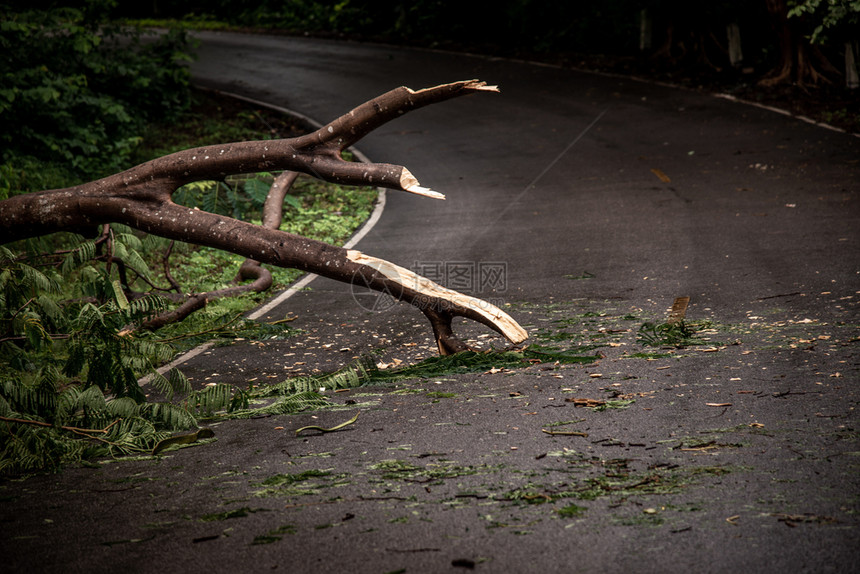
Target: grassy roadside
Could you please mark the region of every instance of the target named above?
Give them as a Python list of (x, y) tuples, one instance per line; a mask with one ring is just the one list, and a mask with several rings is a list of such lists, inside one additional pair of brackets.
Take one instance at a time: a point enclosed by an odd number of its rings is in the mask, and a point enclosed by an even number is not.
[[(192, 106), (174, 121), (150, 124), (141, 135), (139, 144), (124, 169), (183, 149), (231, 142), (295, 137), (308, 132), (308, 127), (284, 114), (204, 90), (192, 90)], [(343, 245), (371, 214), (378, 193), (375, 188), (344, 187), (301, 175), (293, 185), (286, 199), (281, 230), (335, 245)], [(143, 244), (130, 247), (139, 253), (148, 268), (149, 283), (132, 276), (130, 286), (137, 292), (161, 291), (169, 286), (167, 271), (181, 288), (182, 293), (202, 293), (232, 286), (244, 258), (227, 252), (135, 233)], [(263, 293), (249, 293), (213, 301), (181, 323), (166, 326), (153, 335), (159, 340), (169, 340), (177, 352), (212, 338), (240, 335), (222, 329), (225, 325), (300, 277), (302, 272), (292, 269), (269, 267), (274, 281), (271, 289)], [(178, 203), (260, 224), (262, 202), (276, 173), (232, 175), (223, 182), (195, 182), (176, 191), (172, 198)], [(27, 158), (27, 165), (0, 166), (11, 174), (15, 189), (29, 192), (79, 185), (83, 176), (62, 163)], [(77, 241), (63, 234), (56, 234), (40, 240), (39, 251), (67, 249)], [(113, 225), (115, 233), (129, 237), (131, 230)]]
[[(178, 122), (151, 126), (135, 158), (135, 162), (142, 162), (187, 148), (227, 142), (295, 137), (306, 132), (304, 127), (280, 113), (205, 91), (195, 91), (193, 108)], [(293, 186), (285, 204), (284, 220), (281, 230), (337, 245), (345, 243), (370, 215), (377, 195), (375, 188), (342, 187), (301, 175)], [(244, 258), (219, 250), (187, 244), (176, 244), (172, 247), (170, 272), (185, 292), (202, 292), (230, 286)], [(293, 269), (271, 268), (274, 278), (273, 289), (266, 293), (245, 295), (229, 300), (214, 301), (207, 308), (207, 314), (239, 313), (248, 310), (275, 291), (283, 288), (297, 279), (302, 273)], [(240, 193), (244, 177), (230, 178), (219, 187), (212, 181), (202, 197), (204, 202), (213, 202), (212, 195), (220, 193), (221, 201), (213, 210), (236, 216), (232, 192)], [(166, 285), (164, 269), (160, 262), (161, 253), (168, 247), (166, 241), (157, 252), (147, 254), (156, 284)], [(252, 206), (237, 214), (247, 221), (260, 224), (260, 211)], [(174, 198), (179, 202), (192, 207), (201, 196), (180, 191)], [(267, 185), (272, 182), (273, 174), (258, 174), (255, 180)]]

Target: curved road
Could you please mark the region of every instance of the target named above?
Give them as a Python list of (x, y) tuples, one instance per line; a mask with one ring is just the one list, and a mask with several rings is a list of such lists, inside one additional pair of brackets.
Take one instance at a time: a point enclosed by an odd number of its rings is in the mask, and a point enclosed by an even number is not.
[[(788, 292), (844, 290), (850, 296), (858, 285), (858, 139), (749, 106), (671, 88), (545, 66), (401, 48), (317, 40), (204, 33), (199, 62), (193, 66), (195, 82), (288, 107), (325, 123), (360, 103), (400, 84), (418, 88), (475, 77), (501, 86), (501, 95), (482, 94), (422, 109), (377, 130), (357, 146), (374, 160), (407, 166), (423, 184), (448, 195), (444, 203), (390, 191), (383, 220), (359, 248), (409, 267), (416, 261), (507, 261), (508, 297), (540, 302), (550, 297), (620, 297), (645, 305), (650, 298), (663, 307), (677, 295), (691, 295), (693, 306), (710, 307), (724, 320), (742, 319), (751, 301)], [(586, 284), (563, 280), (564, 275), (581, 276), (587, 271), (599, 280)]]
[[(448, 195), (444, 203), (390, 191), (382, 218), (357, 248), (428, 274), (450, 271), (444, 282), (505, 306), (539, 344), (600, 344), (601, 360), (587, 365), (540, 364), (331, 394), (344, 409), (217, 424), (216, 443), (163, 456), (3, 485), (4, 515), (1, 548), (8, 571), (359, 572), (856, 572), (860, 561), (858, 454), (860, 243), (860, 139), (751, 106), (670, 87), (531, 64), (391, 47), (296, 38), (205, 33), (193, 71), (195, 82), (300, 111), (322, 123), (399, 84), (418, 88), (475, 77), (501, 86), (501, 94), (479, 94), (416, 111), (368, 135), (357, 147), (375, 161), (406, 165), (424, 185)], [(305, 334), (287, 340), (212, 349), (182, 366), (193, 381), (252, 382), (342, 366), (353, 357), (384, 346), (384, 361), (409, 361), (431, 352), (430, 330), (420, 313), (405, 305), (385, 307), (340, 283), (319, 279), (270, 313), (274, 319), (293, 312)], [(713, 321), (709, 344), (670, 352), (639, 346), (635, 332), (644, 321), (663, 322), (675, 297), (690, 296), (688, 319)], [(341, 432), (296, 437), (292, 431), (306, 425), (334, 426), (358, 411), (361, 418)], [(480, 326), (461, 326), (477, 344), (500, 344)], [(619, 400), (604, 411), (577, 407), (586, 400)]]

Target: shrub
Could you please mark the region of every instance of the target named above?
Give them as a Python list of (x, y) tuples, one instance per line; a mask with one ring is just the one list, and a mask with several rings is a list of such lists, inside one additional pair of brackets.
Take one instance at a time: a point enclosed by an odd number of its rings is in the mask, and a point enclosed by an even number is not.
[(128, 158), (139, 141), (139, 134), (145, 124), (153, 119), (174, 116), (187, 108), (190, 100), (189, 71), (183, 65), (189, 58), (187, 53), (188, 41), (184, 31), (173, 31), (153, 39), (144, 39), (139, 31), (96, 23), (85, 11), (69, 8), (40, 11), (17, 11), (2, 5), (0, 13), (0, 121), (5, 128), (0, 133), (0, 159), (5, 164), (0, 179), (0, 199), (20, 191), (34, 191), (29, 187), (42, 183), (41, 177), (30, 183), (26, 169), (33, 159), (63, 166), (81, 179), (93, 179), (128, 167)]

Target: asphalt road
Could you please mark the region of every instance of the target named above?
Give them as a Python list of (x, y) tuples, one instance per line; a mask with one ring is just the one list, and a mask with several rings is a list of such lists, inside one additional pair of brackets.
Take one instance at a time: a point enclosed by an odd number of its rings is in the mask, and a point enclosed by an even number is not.
[[(534, 345), (599, 344), (599, 360), (585, 365), (548, 364), (411, 381), (330, 394), (341, 409), (218, 424), (217, 442), (167, 455), (2, 485), (4, 571), (128, 571), (449, 572), (856, 572), (860, 567), (860, 449), (858, 427), (860, 256), (860, 139), (749, 105), (660, 85), (518, 62), (321, 40), (205, 33), (193, 71), (196, 82), (290, 108), (324, 122), (395, 86), (423, 87), (475, 77), (501, 86), (501, 93), (470, 96), (414, 112), (368, 135), (357, 147), (375, 161), (406, 165), (423, 184), (449, 196), (444, 203), (390, 191), (382, 218), (356, 248), (433, 276), (447, 285), (498, 303), (530, 331)], [(295, 314), (303, 334), (285, 341), (214, 348), (182, 366), (196, 382), (278, 380), (288, 373), (330, 371), (367, 352), (383, 348), (382, 363), (410, 362), (433, 354), (429, 328), (419, 311), (319, 278), (268, 316)], [(687, 320), (703, 322), (705, 344), (677, 350), (642, 347), (636, 333), (643, 322), (664, 322), (675, 297), (691, 297)], [(293, 430), (309, 424), (333, 426), (361, 411), (358, 421), (339, 432), (296, 437)], [(459, 327), (478, 346), (504, 346), (479, 325)], [(618, 401), (605, 411), (576, 406), (584, 399)], [(274, 477), (290, 474), (293, 487)]]

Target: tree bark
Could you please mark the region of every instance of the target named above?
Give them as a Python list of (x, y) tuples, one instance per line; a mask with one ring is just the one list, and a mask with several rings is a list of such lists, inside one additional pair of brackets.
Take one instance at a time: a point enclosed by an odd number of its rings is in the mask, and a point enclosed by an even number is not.
[(443, 200), (443, 195), (421, 186), (405, 167), (387, 164), (368, 164), (345, 162), (340, 153), (376, 128), (409, 111), (471, 93), (498, 90), (474, 79), (416, 91), (402, 86), (363, 104), (316, 131), (298, 138), (225, 144), (196, 148), (168, 155), (105, 178), (75, 187), (15, 196), (0, 203), (0, 243), (62, 231), (75, 230), (115, 222), (170, 239), (217, 248), (242, 255), (251, 260), (304, 271), (386, 292), (419, 308), (430, 319), (440, 353), (446, 354), (467, 349), (451, 331), (451, 319), (457, 315), (483, 323), (515, 343), (523, 342), (528, 335), (511, 317), (488, 303), (452, 291), (385, 261), (278, 230), (270, 213), (264, 227), (223, 216), (177, 205), (170, 199), (173, 192), (184, 184), (200, 180), (222, 179), (229, 174), (282, 170), (306, 173), (326, 181), (352, 185), (377, 185)]
[(833, 67), (820, 52), (816, 47), (803, 40), (795, 25), (789, 20), (787, 0), (765, 0), (768, 11), (771, 17), (773, 27), (777, 36), (780, 56), (779, 64), (759, 81), (759, 85), (767, 87), (793, 82), (800, 86), (807, 84), (830, 83), (829, 79), (817, 70), (810, 58), (810, 52), (820, 60), (823, 68), (828, 71), (836, 71)]

